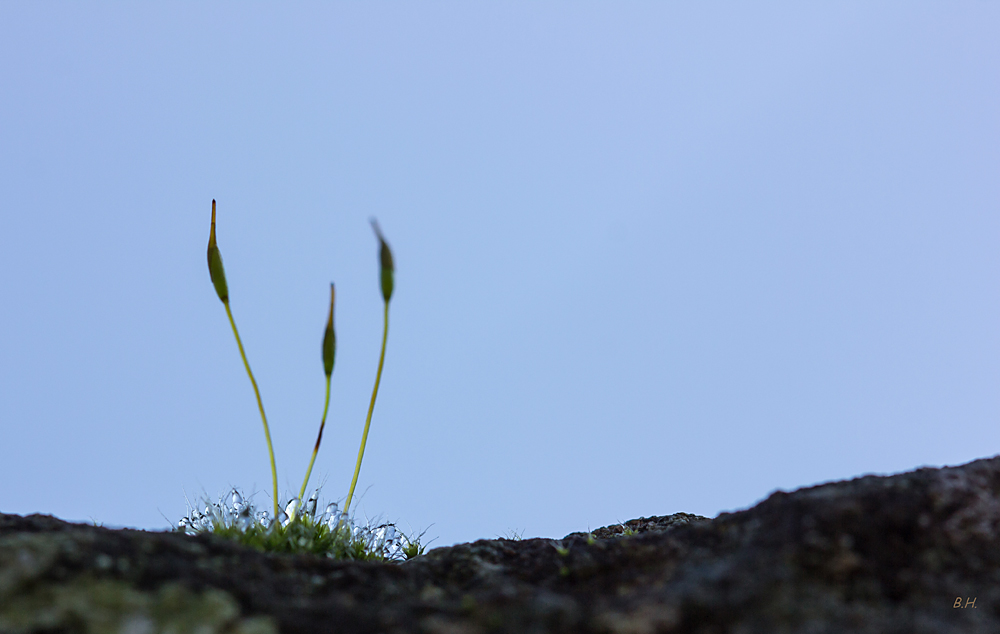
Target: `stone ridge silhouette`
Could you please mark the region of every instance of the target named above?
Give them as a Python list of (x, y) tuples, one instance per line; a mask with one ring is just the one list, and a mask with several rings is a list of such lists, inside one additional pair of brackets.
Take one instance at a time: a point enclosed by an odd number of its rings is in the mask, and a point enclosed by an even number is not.
[(774, 494), (752, 508), (709, 519), (683, 513), (639, 519), (585, 533), (573, 533), (562, 539), (485, 540), (436, 549), (402, 564), (336, 561), (312, 556), (263, 554), (213, 536), (109, 529), (65, 522), (48, 516), (0, 515), (0, 633), (45, 632), (193, 631), (259, 634), (272, 632), (429, 633), (541, 632), (638, 634), (732, 632), (770, 634), (778, 632), (975, 634), (1000, 631), (1000, 456), (950, 468), (927, 468), (891, 476), (869, 476)]

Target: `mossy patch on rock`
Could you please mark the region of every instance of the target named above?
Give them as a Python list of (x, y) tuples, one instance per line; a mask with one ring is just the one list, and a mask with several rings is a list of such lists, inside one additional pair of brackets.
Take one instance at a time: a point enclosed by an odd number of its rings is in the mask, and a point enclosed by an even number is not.
[(142, 591), (123, 581), (80, 576), (66, 583), (33, 584), (6, 598), (0, 610), (0, 632), (11, 634), (45, 631), (82, 631), (91, 634), (152, 634), (157, 633), (196, 634), (275, 634), (279, 631), (271, 619), (266, 617), (241, 618), (239, 605), (228, 593), (210, 587), (200, 592), (193, 592), (180, 584), (168, 583), (153, 591)]
[(195, 591), (178, 582), (166, 582), (154, 588), (144, 588), (112, 576), (127, 573), (135, 564), (135, 558), (91, 551), (97, 541), (92, 532), (67, 530), (56, 532), (17, 532), (0, 535), (0, 632), (6, 634), (43, 631), (81, 631), (96, 634), (188, 632), (247, 634), (270, 634), (278, 631), (270, 618), (242, 618), (240, 605), (233, 597), (220, 589), (208, 587)]

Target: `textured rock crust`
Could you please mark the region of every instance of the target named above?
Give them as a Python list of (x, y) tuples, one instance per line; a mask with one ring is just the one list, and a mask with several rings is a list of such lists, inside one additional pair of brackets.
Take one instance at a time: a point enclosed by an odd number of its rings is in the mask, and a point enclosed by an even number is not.
[(752, 509), (708, 519), (686, 514), (641, 519), (561, 539), (487, 540), (437, 549), (404, 564), (350, 563), (311, 557), (261, 554), (215, 537), (109, 529), (63, 522), (49, 516), (0, 515), (0, 632), (114, 632), (351, 633), (601, 632), (622, 634), (671, 633), (973, 633), (1000, 632), (1000, 457), (952, 468), (926, 469), (889, 477), (871, 476), (773, 495)]

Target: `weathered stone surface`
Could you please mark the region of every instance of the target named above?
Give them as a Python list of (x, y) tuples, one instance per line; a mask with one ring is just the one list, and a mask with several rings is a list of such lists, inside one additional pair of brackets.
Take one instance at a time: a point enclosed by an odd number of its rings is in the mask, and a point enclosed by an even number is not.
[(264, 634), (268, 632), (425, 633), (448, 634), (497, 632), (674, 633), (894, 633), (959, 634), (1000, 632), (1000, 457), (952, 468), (926, 469), (889, 477), (866, 477), (773, 495), (752, 509), (708, 519), (685, 514), (641, 519), (561, 539), (487, 540), (437, 549), (404, 564), (351, 563), (306, 556), (265, 555), (213, 537), (110, 529), (68, 523), (46, 516), (0, 515), (0, 632), (124, 632), (128, 633), (185, 632)]

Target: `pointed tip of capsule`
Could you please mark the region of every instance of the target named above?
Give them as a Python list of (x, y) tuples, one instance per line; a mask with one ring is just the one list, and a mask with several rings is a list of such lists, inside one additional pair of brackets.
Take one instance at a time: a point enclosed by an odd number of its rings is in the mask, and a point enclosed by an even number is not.
[(330, 287), (330, 308), (327, 326), (328, 331), (333, 329), (333, 321), (335, 298), (335, 288), (334, 283), (331, 282)]
[(336, 339), (333, 322), (334, 312), (335, 290), (334, 284), (331, 282), (331, 289), (330, 310), (327, 323), (324, 334), (322, 346), (322, 355), (325, 375), (329, 378), (332, 374), (334, 365), (336, 346)]
[(214, 198), (212, 201), (212, 211), (210, 229), (210, 234), (209, 247), (215, 245), (216, 241), (215, 233), (216, 217), (216, 202)]
[(220, 253), (216, 241), (216, 233), (215, 229), (216, 215), (216, 203), (213, 198), (212, 207), (212, 214), (207, 256), (210, 274), (211, 279), (216, 290), (220, 300), (224, 303), (228, 302), (228, 289)]
[(373, 216), (370, 221), (380, 243), (380, 263), (383, 270), (394, 271), (394, 263), (390, 248), (382, 233), (379, 225), (376, 219)]
[(384, 300), (388, 303), (391, 297), (394, 286), (394, 263), (390, 248), (382, 234), (376, 219), (373, 216), (370, 220), (377, 237), (380, 243), (379, 257), (381, 270), (380, 271), (380, 284)]

